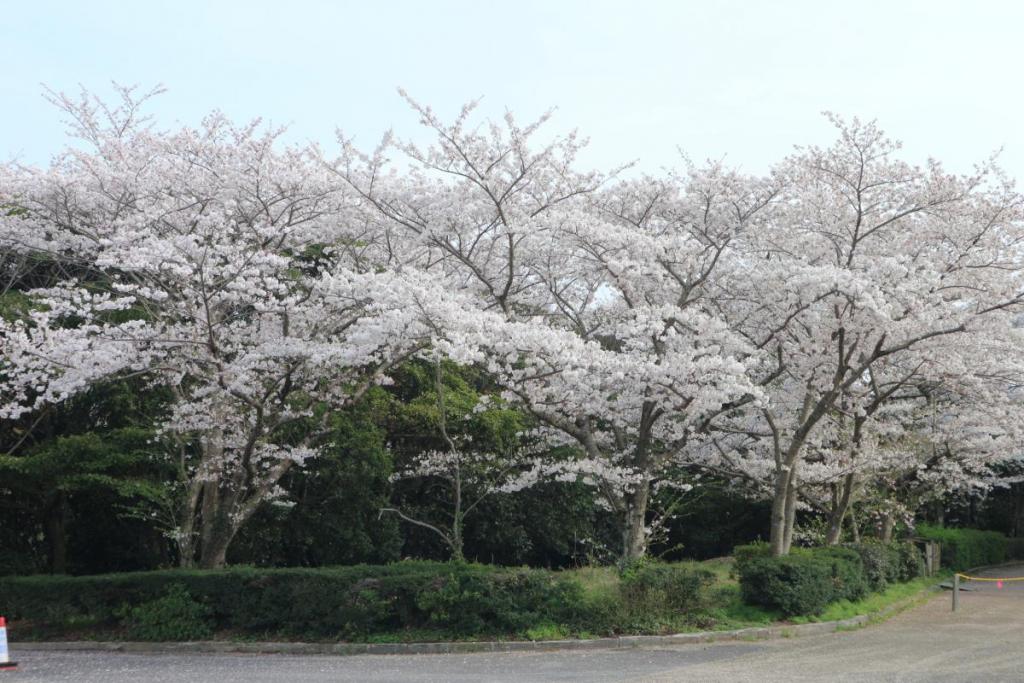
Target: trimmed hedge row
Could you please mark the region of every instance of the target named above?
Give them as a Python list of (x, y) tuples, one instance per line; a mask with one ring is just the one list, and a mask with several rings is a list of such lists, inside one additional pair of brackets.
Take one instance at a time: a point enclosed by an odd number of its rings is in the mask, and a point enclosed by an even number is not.
[(821, 613), (829, 603), (844, 599), (854, 601), (865, 597), (869, 591), (881, 591), (891, 582), (910, 580), (923, 574), (923, 557), (912, 543), (889, 544), (863, 543), (843, 546), (806, 549), (796, 548), (788, 555), (776, 558), (770, 556), (769, 547), (765, 544), (741, 546), (735, 552), (742, 596), (745, 602), (776, 610), (787, 616), (813, 616)]
[(568, 572), (415, 561), (382, 566), (268, 569), (240, 567), (214, 571), (175, 570), (75, 577), (54, 576), (0, 577), (0, 612), (19, 621), (18, 634), (27, 638), (78, 636), (129, 638), (135, 640), (188, 640), (209, 638), (219, 633), (236, 637), (278, 637), (315, 640), (362, 640), (420, 632), (432, 638), (516, 637), (541, 626), (568, 632), (612, 633), (635, 614), (671, 615), (676, 618), (702, 605), (702, 591), (713, 581), (712, 573), (687, 565), (639, 564), (624, 572), (618, 591), (598, 601), (585, 596), (581, 583)]
[(940, 542), (941, 546), (941, 565), (957, 571), (963, 571), (971, 568), (1002, 563), (1008, 558), (1008, 538), (1001, 532), (962, 528), (947, 528), (923, 524), (916, 527), (917, 534), (923, 539)]

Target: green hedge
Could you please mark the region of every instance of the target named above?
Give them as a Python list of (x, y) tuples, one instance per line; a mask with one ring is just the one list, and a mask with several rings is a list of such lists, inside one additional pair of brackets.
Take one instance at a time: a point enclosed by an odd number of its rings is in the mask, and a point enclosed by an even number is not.
[[(20, 634), (41, 636), (89, 628), (145, 636), (162, 614), (185, 618), (200, 615), (202, 633), (225, 632), (240, 636), (264, 637), (270, 635), (316, 639), (363, 639), (370, 635), (420, 629), (461, 637), (486, 634), (516, 634), (538, 623), (573, 624), (586, 619), (578, 610), (583, 588), (569, 576), (549, 571), (425, 562), (406, 562), (390, 565), (308, 569), (302, 568), (278, 569), (234, 568), (216, 571), (175, 570), (76, 577), (41, 576), (0, 578), (0, 607), (9, 618), (27, 621)], [(177, 638), (170, 626), (149, 639)]]
[(745, 563), (740, 573), (741, 594), (745, 602), (780, 611), (785, 615), (817, 614), (824, 610), (825, 606), (835, 599), (832, 583), (831, 566), (811, 555), (800, 552), (777, 558), (752, 558)]
[(381, 566), (269, 569), (242, 567), (213, 571), (175, 570), (75, 577), (53, 576), (0, 577), (0, 613), (19, 622), (16, 629), (21, 638), (83, 637), (143, 640), (192, 640), (215, 636), (348, 641), (528, 636), (539, 628), (566, 633), (610, 634), (629, 627), (642, 614), (653, 622), (676, 623), (703, 606), (703, 590), (714, 580), (711, 572), (688, 565), (671, 565), (649, 562), (626, 569), (616, 587), (597, 599), (584, 593), (582, 584), (570, 572), (414, 561)]
[(943, 566), (958, 571), (962, 571), (972, 568), (1005, 562), (1008, 556), (1008, 539), (1004, 534), (994, 531), (960, 528), (947, 528), (923, 524), (917, 527), (916, 531), (921, 538), (939, 542), (941, 546), (941, 562)]
[(859, 554), (855, 549), (848, 547), (827, 547), (817, 549), (812, 553), (820, 560), (830, 563), (832, 582), (833, 600), (843, 599), (853, 601), (860, 600), (868, 594), (869, 588), (864, 565)]
[(923, 574), (923, 560), (912, 544), (893, 544), (867, 543), (844, 546), (807, 549), (797, 548), (788, 555), (777, 558), (771, 557), (766, 546), (759, 545), (738, 547), (735, 552), (742, 597), (745, 602), (779, 611), (786, 616), (813, 616), (821, 613), (829, 603), (843, 599), (853, 601), (861, 599), (870, 591), (882, 590), (891, 582), (909, 580)]

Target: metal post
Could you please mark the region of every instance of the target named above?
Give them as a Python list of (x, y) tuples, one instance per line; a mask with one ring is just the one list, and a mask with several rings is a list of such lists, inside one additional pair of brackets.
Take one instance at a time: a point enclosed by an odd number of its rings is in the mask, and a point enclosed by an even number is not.
[(953, 582), (952, 601), (952, 611), (955, 612), (958, 610), (959, 599), (960, 583), (960, 574), (954, 574)]

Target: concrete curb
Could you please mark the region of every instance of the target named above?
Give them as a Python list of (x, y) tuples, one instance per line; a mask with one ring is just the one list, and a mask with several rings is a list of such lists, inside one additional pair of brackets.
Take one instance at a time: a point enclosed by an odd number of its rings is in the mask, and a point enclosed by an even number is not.
[(938, 586), (932, 586), (918, 594), (873, 613), (835, 621), (748, 628), (728, 631), (709, 631), (658, 636), (626, 636), (580, 640), (525, 641), (483, 641), (415, 643), (334, 643), (209, 641), (175, 642), (81, 641), (57, 642), (13, 642), (11, 646), (19, 651), (96, 651), (132, 653), (243, 654), (333, 655), (450, 654), (489, 652), (527, 652), (573, 650), (618, 649), (712, 643), (722, 641), (754, 641), (827, 634), (861, 627), (878, 620), (885, 619), (915, 604), (924, 594), (938, 591)]

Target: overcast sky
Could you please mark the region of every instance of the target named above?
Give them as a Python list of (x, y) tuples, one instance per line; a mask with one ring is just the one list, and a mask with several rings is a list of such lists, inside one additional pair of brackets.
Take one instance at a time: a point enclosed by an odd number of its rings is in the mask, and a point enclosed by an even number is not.
[(1002, 1), (711, 1), (505, 0), (501, 2), (440, 0), (399, 1), (233, 0), (0, 0), (0, 156), (43, 164), (65, 143), (61, 115), (41, 97), (42, 85), (74, 92), (80, 85), (109, 94), (108, 82), (163, 84), (170, 90), (150, 107), (161, 124), (194, 123), (215, 107), (240, 120), (257, 116), (290, 126), (290, 138), (331, 144), (336, 126), (370, 147), (389, 126), (402, 136), (416, 136), (417, 123), (395, 91), (398, 85), (447, 116), (466, 100), (482, 96), (484, 114), (496, 115), (508, 108), (526, 120), (556, 106), (552, 130), (576, 128), (592, 139), (585, 163), (604, 168), (635, 159), (645, 171), (676, 164), (678, 147), (695, 159), (723, 157), (749, 171), (761, 171), (797, 144), (828, 142), (831, 130), (820, 111), (878, 119), (916, 161), (931, 155), (960, 171), (1003, 146), (1002, 163), (1012, 176), (1024, 178), (1021, 70), (1024, 59), (1024, 2)]

